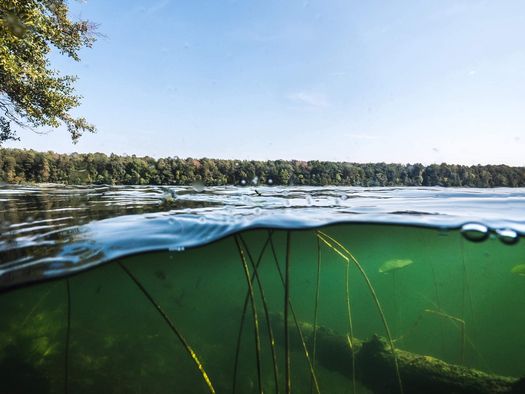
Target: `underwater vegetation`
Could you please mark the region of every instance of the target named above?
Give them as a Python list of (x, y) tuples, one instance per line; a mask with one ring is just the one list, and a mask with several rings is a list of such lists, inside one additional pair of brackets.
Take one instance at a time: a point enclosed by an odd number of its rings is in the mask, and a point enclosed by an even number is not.
[(391, 259), (393, 260), (389, 260), (382, 264), (379, 268), (379, 272), (382, 273), (387, 273), (394, 272), (398, 270), (406, 267), (414, 263), (413, 262), (413, 261), (409, 259)]
[(519, 349), (525, 348), (523, 305), (525, 298), (524, 284), (508, 274), (524, 275), (524, 264), (514, 264), (525, 256), (521, 243), (507, 245), (489, 238), (484, 242), (469, 242), (457, 231), (373, 225), (345, 225), (309, 230), (292, 231), (265, 229), (241, 232), (205, 246), (178, 252), (148, 253), (114, 261), (78, 275), (12, 290), (0, 294), (0, 369), (0, 392), (79, 393), (169, 393), (286, 393), (297, 392), (320, 393), (519, 393), (524, 387), (525, 361)]
[(517, 275), (524, 276), (525, 276), (525, 264), (517, 264), (519, 265), (515, 265), (511, 270), (511, 272)]

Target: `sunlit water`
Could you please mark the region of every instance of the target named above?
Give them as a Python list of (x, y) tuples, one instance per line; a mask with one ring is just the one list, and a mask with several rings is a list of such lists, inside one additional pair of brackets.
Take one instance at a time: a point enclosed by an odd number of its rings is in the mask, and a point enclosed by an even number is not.
[[(491, 374), (509, 392), (522, 392), (518, 378), (525, 376), (525, 243), (525, 189), (361, 188), (314, 188), (90, 187), (84, 188), (3, 186), (0, 190), (0, 302), (0, 392), (141, 393), (257, 392), (286, 392), (287, 380), (293, 392), (345, 393), (360, 392), (400, 392), (399, 379), (404, 392), (445, 392), (437, 385), (422, 388), (402, 360), (398, 379), (393, 366), (386, 373), (363, 362), (356, 351), (355, 380), (348, 338), (353, 338), (354, 348), (378, 335), (411, 355), (426, 355), (442, 361)], [(483, 392), (476, 385), (459, 392)]]

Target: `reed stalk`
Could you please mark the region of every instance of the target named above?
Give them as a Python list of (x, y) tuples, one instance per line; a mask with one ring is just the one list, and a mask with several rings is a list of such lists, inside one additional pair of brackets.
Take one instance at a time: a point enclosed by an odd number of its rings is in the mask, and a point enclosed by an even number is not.
[[(399, 364), (395, 349), (394, 344), (387, 321), (380, 303), (374, 288), (371, 283), (366, 273), (361, 265), (349, 250), (336, 240), (334, 238), (323, 232), (318, 230), (317, 235), (322, 242), (348, 262), (352, 261), (362, 276), (370, 292), (378, 310), (378, 312), (382, 321), (392, 353), (394, 362), (396, 375), (400, 393), (404, 393), (399, 370)], [(332, 245), (333, 242), (336, 246)]]
[[(471, 319), (475, 324), (474, 313), (473, 314), (472, 300), (468, 278), (468, 274), (465, 259), (464, 240), (462, 236), (459, 241), (460, 242), (460, 246), (462, 262), (462, 273), (463, 277), (462, 296), (462, 319), (466, 321), (466, 298), (468, 298), (469, 305), (470, 309)], [(464, 339), (465, 337), (463, 334), (462, 339), (461, 352), (460, 356), (461, 362), (464, 366), (465, 360), (465, 343)], [(465, 330), (465, 324), (461, 329)], [(472, 326), (476, 326), (473, 323)]]
[[(253, 275), (256, 280), (261, 298), (265, 315), (270, 343), (272, 358), (274, 376), (275, 388), (275, 393), (278, 394), (279, 392), (278, 372), (277, 365), (277, 360), (275, 348), (275, 339), (271, 325), (270, 317), (268, 307), (261, 280), (258, 271), (259, 264), (261, 260), (262, 252), (256, 264), (249, 251), (248, 247), (241, 234), (239, 234), (239, 238), (245, 250), (252, 267), (253, 271)], [(266, 243), (263, 252), (266, 247)], [(253, 282), (253, 276), (252, 279)]]
[(429, 309), (425, 309), (424, 312), (432, 314), (448, 319), (453, 322), (457, 323), (459, 325), (461, 342), (460, 349), (461, 349), (460, 354), (463, 363), (465, 353), (466, 337), (466, 324), (464, 319), (453, 316), (441, 311), (438, 311)]
[[(234, 362), (234, 367), (232, 387), (232, 393), (235, 394), (236, 390), (237, 374), (238, 370), (238, 366), (242, 336), (247, 307), (250, 296), (249, 289), (248, 289), (245, 297), (241, 315), (241, 319), (237, 339), (236, 348)], [(263, 256), (266, 249), (270, 241), (271, 237), (271, 233), (270, 231), (268, 237), (260, 253), (256, 263), (256, 267), (258, 268)], [(254, 276), (252, 276), (252, 283), (254, 279)]]
[(35, 312), (48, 296), (52, 290), (56, 287), (53, 286), (52, 288), (48, 289), (46, 293), (40, 297), (39, 297), (37, 301), (20, 324), (20, 328), (24, 327)]
[(347, 336), (348, 343), (352, 352), (352, 382), (353, 394), (357, 393), (356, 392), (356, 374), (355, 355), (354, 342), (353, 344), (354, 337), (352, 319), (350, 298), (349, 279), (350, 278), (349, 271), (350, 264), (347, 261), (346, 268), (346, 282), (345, 286), (346, 298), (347, 310), (349, 330), (350, 336)]
[[(308, 350), (304, 336), (301, 329), (294, 309), (292, 304), (290, 300), (288, 300), (289, 308), (297, 330), (299, 335), (302, 348), (310, 370), (310, 374), (315, 386), (317, 394), (320, 394), (320, 390), (318, 380), (310, 358)], [(280, 277), (283, 288), (285, 288), (285, 278), (280, 267), (278, 258), (274, 247), (273, 240), (270, 239), (270, 245), (278, 273)]]
[(284, 338), (285, 356), (285, 394), (291, 394), (291, 364), (290, 357), (289, 340), (288, 319), (290, 296), (289, 298), (290, 280), (290, 246), (291, 240), (290, 231), (287, 231), (286, 236), (286, 249), (285, 266), (284, 289), (284, 328), (285, 334)]
[[(317, 331), (319, 302), (320, 290), (320, 284), (321, 262), (321, 253), (320, 242), (317, 238), (317, 261), (316, 284), (315, 297), (314, 312), (313, 335), (312, 358), (312, 367), (315, 371), (316, 358), (317, 340)], [(313, 377), (311, 377), (310, 391), (312, 394), (313, 388)]]
[(240, 257), (248, 287), (253, 319), (255, 340), (256, 363), (257, 369), (257, 378), (259, 393), (263, 394), (262, 383), (261, 351), (260, 343), (259, 324), (256, 305), (254, 296), (252, 279), (250, 274), (248, 265), (245, 258), (244, 253), (239, 242), (237, 235), (235, 235), (234, 238)]
[[(430, 260), (430, 264), (432, 275), (434, 289), (436, 302), (438, 309), (441, 310), (441, 304), (439, 294), (437, 279), (436, 275), (435, 270), (434, 264)], [(444, 348), (444, 331), (443, 322), (440, 322), (440, 327), (441, 349), (443, 355), (445, 353)]]
[(138, 279), (124, 264), (119, 261), (118, 264), (137, 286), (158, 312), (165, 321), (172, 331), (177, 337), (197, 368), (207, 386), (210, 393), (215, 394), (216, 392), (212, 383), (200, 360), (195, 352), (181, 333), (177, 328), (174, 323), (155, 300)]
[(66, 283), (66, 334), (65, 343), (64, 366), (64, 392), (67, 394), (69, 393), (69, 356), (70, 340), (71, 318), (71, 301), (70, 282), (68, 277), (65, 281)]

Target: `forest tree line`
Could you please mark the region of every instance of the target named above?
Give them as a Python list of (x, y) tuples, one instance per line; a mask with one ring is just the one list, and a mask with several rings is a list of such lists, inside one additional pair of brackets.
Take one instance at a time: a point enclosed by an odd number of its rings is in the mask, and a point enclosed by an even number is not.
[(52, 152), (38, 152), (33, 150), (0, 148), (0, 182), (13, 183), (113, 184), (138, 185), (154, 184), (159, 185), (188, 185), (199, 183), (206, 185), (300, 185), (383, 186), (445, 186), (468, 187), (525, 187), (525, 167), (513, 167), (505, 165), (480, 165), (468, 166), (442, 163), (429, 165), (414, 164), (359, 163), (319, 161), (277, 160), (265, 161), (179, 158), (175, 157), (157, 159), (150, 157), (144, 157), (98, 153), (78, 154), (60, 154)]

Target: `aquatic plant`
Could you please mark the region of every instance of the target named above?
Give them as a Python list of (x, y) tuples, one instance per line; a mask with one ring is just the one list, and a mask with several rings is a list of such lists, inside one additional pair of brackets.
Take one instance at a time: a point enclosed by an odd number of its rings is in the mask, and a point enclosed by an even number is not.
[[(343, 246), (340, 242), (322, 231), (318, 230), (317, 233), (317, 237), (331, 249), (343, 258), (348, 264), (352, 261), (364, 280), (371, 294), (373, 300), (377, 308), (386, 333), (390, 348), (393, 358), (398, 385), (400, 393), (403, 393), (403, 387), (399, 370), (399, 365), (394, 344), (387, 321), (380, 303), (374, 288), (371, 283), (365, 271), (361, 265), (349, 250)], [(354, 352), (352, 352), (353, 362), (355, 369), (355, 359)], [(353, 371), (353, 375), (355, 375), (355, 371)], [(352, 346), (351, 340), (350, 345)]]
[(29, 297), (19, 296), (16, 300), (17, 307), (13, 315), (7, 313), (4, 302), (0, 307), (2, 311), (2, 320), (0, 326), (0, 392), (5, 392), (8, 387), (10, 392), (48, 392), (50, 387), (62, 383), (63, 363), (61, 357), (63, 308), (61, 304), (51, 302), (49, 295), (57, 296), (60, 289), (59, 283), (53, 283), (44, 287), (43, 292), (34, 297), (34, 293)]
[(192, 360), (197, 368), (208, 388), (211, 394), (215, 394), (215, 389), (201, 361), (182, 334), (177, 328), (174, 323), (137, 278), (122, 262), (118, 261), (117, 263), (131, 279), (159, 313), (171, 330), (177, 337)]
[(66, 394), (70, 393), (69, 392), (69, 352), (70, 342), (71, 320), (71, 301), (70, 282), (68, 277), (65, 281), (66, 287), (66, 336), (65, 340), (64, 361), (64, 383), (65, 387), (64, 389)]
[(413, 264), (413, 260), (409, 259), (393, 259), (385, 261), (379, 268), (378, 271), (384, 274), (391, 274), (392, 278), (393, 288), (393, 299), (395, 315), (394, 328), (394, 332), (398, 332), (399, 320), (399, 312), (397, 290), (397, 284), (396, 276), (398, 271), (407, 267)]
[[(248, 290), (244, 300), (241, 316), (240, 324), (235, 351), (234, 365), (233, 370), (232, 393), (236, 393), (237, 375), (241, 342), (248, 301), (252, 301), (253, 306), (253, 286), (250, 286), (254, 279), (258, 268), (270, 239), (270, 234), (264, 244), (257, 260), (255, 263), (246, 245), (244, 244), (246, 250), (254, 271), (251, 278), (247, 277), (248, 285)], [(277, 369), (273, 336), (273, 332), (269, 330), (270, 339), (272, 350), (272, 358), (274, 365), (274, 375), (276, 382), (276, 390), (278, 390)], [(236, 236), (235, 238), (236, 247), (240, 255), (244, 273), (247, 266), (244, 256), (244, 253)], [(256, 344), (256, 353), (259, 364), (260, 362), (260, 341), (258, 338), (258, 331), (257, 329), (255, 338)], [(255, 320), (258, 320), (257, 316), (252, 307), (252, 312)], [(269, 325), (269, 318), (267, 312), (266, 315), (267, 321)], [(252, 290), (250, 293), (250, 287)]]
[[(468, 275), (467, 266), (465, 258), (466, 255), (465, 250), (465, 239), (461, 238), (459, 241), (461, 257), (462, 277), (461, 319), (459, 320), (465, 321), (466, 311), (466, 303), (468, 299), (468, 305), (470, 309), (471, 317), (472, 322), (474, 322), (474, 316), (472, 302), (472, 298), (468, 279)], [(465, 360), (465, 325), (461, 326), (462, 334), (462, 344), (460, 358), (460, 362), (463, 364)]]
[(440, 318), (445, 321), (448, 321), (454, 324), (454, 326), (459, 328), (460, 332), (460, 357), (463, 363), (465, 352), (465, 347), (467, 342), (471, 345), (472, 349), (476, 352), (481, 359), (483, 359), (482, 355), (478, 352), (476, 348), (472, 342), (467, 336), (466, 331), (466, 324), (465, 320), (455, 316), (451, 315), (444, 311), (440, 309), (432, 309), (426, 308), (421, 312), (406, 332), (406, 333), (394, 339), (394, 343), (399, 342), (404, 339), (411, 335), (420, 324), (426, 315), (432, 315)]
[(424, 312), (426, 313), (433, 314), (438, 316), (449, 320), (455, 323), (459, 326), (460, 332), (461, 343), (460, 352), (461, 363), (464, 363), (465, 354), (466, 332), (465, 324), (465, 320), (448, 314), (442, 311), (438, 311), (429, 309), (425, 309)]
[[(240, 234), (235, 236), (237, 248), (239, 253), (244, 271), (244, 266), (248, 267), (245, 254), (250, 262), (253, 272), (250, 279), (251, 283), (257, 282), (265, 315), (272, 353), (272, 359), (276, 392), (278, 392), (278, 381), (277, 358), (275, 352), (275, 341), (267, 303), (265, 298), (262, 283), (258, 271), (261, 262), (268, 245), (270, 245), (273, 258), (278, 275), (284, 290), (286, 287), (286, 279), (280, 267), (272, 238), (273, 232), (269, 231), (265, 242), (259, 254), (257, 260), (255, 260), (249, 250), (248, 246)], [(248, 301), (252, 299), (250, 294), (255, 295), (252, 284), (252, 292), (248, 289), (244, 302), (241, 315), (241, 320), (238, 334), (235, 354), (232, 392), (236, 393), (237, 381), (237, 375), (241, 340)], [(310, 359), (305, 340), (300, 327), (292, 304), (288, 295), (288, 308), (298, 332), (302, 349), (309, 367), (311, 377), (317, 393), (320, 393), (318, 381)], [(290, 353), (286, 351), (285, 345), (285, 363), (290, 361)], [(285, 390), (288, 383), (291, 391), (291, 379), (288, 380), (285, 374)], [(256, 357), (260, 360), (260, 339), (259, 341), (259, 354), (256, 346)], [(290, 250), (287, 248), (286, 254), (290, 259)], [(284, 330), (285, 336), (288, 331), (287, 324)], [(261, 335), (257, 332), (256, 337)]]
[(284, 336), (285, 358), (285, 390), (286, 394), (291, 394), (291, 374), (290, 370), (291, 366), (290, 359), (289, 331), (288, 326), (288, 319), (290, 296), (289, 298), (290, 280), (290, 265), (291, 261), (290, 256), (290, 241), (291, 236), (289, 231), (287, 231), (286, 236), (286, 250), (285, 265), (284, 288), (284, 330), (285, 338)]
[[(346, 336), (348, 345), (352, 352), (352, 382), (353, 392), (356, 393), (356, 373), (354, 345), (353, 343), (354, 337), (351, 308), (349, 283), (350, 279), (350, 261), (347, 259), (345, 259), (345, 298), (346, 304), (349, 335)], [(319, 231), (317, 235), (318, 243), (320, 239), (323, 243), (327, 244), (327, 240), (323, 238)]]
[[(320, 286), (321, 264), (321, 254), (320, 241), (317, 237), (317, 265), (316, 278), (315, 297), (314, 308), (313, 331), (312, 358), (312, 368), (315, 369), (316, 359), (317, 337), (318, 312), (319, 308)], [(310, 384), (310, 393), (313, 389), (313, 378)]]
[[(270, 320), (269, 308), (265, 297), (262, 283), (260, 277), (258, 273), (258, 264), (255, 264), (254, 260), (244, 239), (240, 233), (238, 237), (242, 244), (249, 258), (252, 267), (253, 273), (252, 282), (255, 276), (262, 302), (265, 315), (271, 351), (272, 358), (272, 362), (274, 377), (275, 389), (276, 394), (279, 394), (278, 374), (277, 359), (276, 355), (275, 342), (274, 336)], [(263, 254), (268, 244), (269, 240), (267, 240), (261, 253), (258, 263), (260, 263)], [(241, 254), (241, 258), (245, 258), (242, 253), (242, 248), (239, 248), (239, 244), (237, 241), (237, 245)]]
[[(248, 266), (244, 254), (244, 252), (241, 247), (237, 236), (235, 236), (234, 239), (240, 255), (244, 273), (247, 281), (249, 298), (251, 305), (254, 328), (255, 347), (256, 355), (257, 374), (257, 378), (259, 393), (263, 393), (262, 382), (261, 352), (260, 339), (259, 328), (259, 324), (255, 300), (253, 288), (252, 278), (250, 274)], [(257, 271), (254, 268), (254, 277)]]
[[(310, 370), (310, 375), (317, 393), (319, 394), (320, 390), (318, 380), (311, 360), (309, 354), (304, 335), (302, 331), (300, 323), (297, 317), (292, 304), (288, 296), (288, 303), (289, 309), (300, 339), (300, 343), (307, 362)], [(279, 262), (273, 241), (273, 240), (270, 236), (270, 245), (276, 268), (280, 278), (282, 284), (284, 289), (286, 286), (286, 281), (279, 264)], [(289, 259), (290, 257), (290, 252), (289, 235), (287, 231), (287, 239), (286, 258)], [(287, 332), (287, 323), (285, 323), (285, 332)], [(288, 356), (287, 360), (289, 360), (289, 351)], [(271, 231), (269, 234), (272, 235)]]
[(379, 267), (378, 271), (381, 273), (391, 273), (395, 274), (396, 271), (406, 267), (414, 263), (413, 260), (409, 259), (392, 259), (385, 262)]
[(512, 273), (521, 276), (525, 276), (525, 264), (519, 264), (512, 267), (511, 272)]

